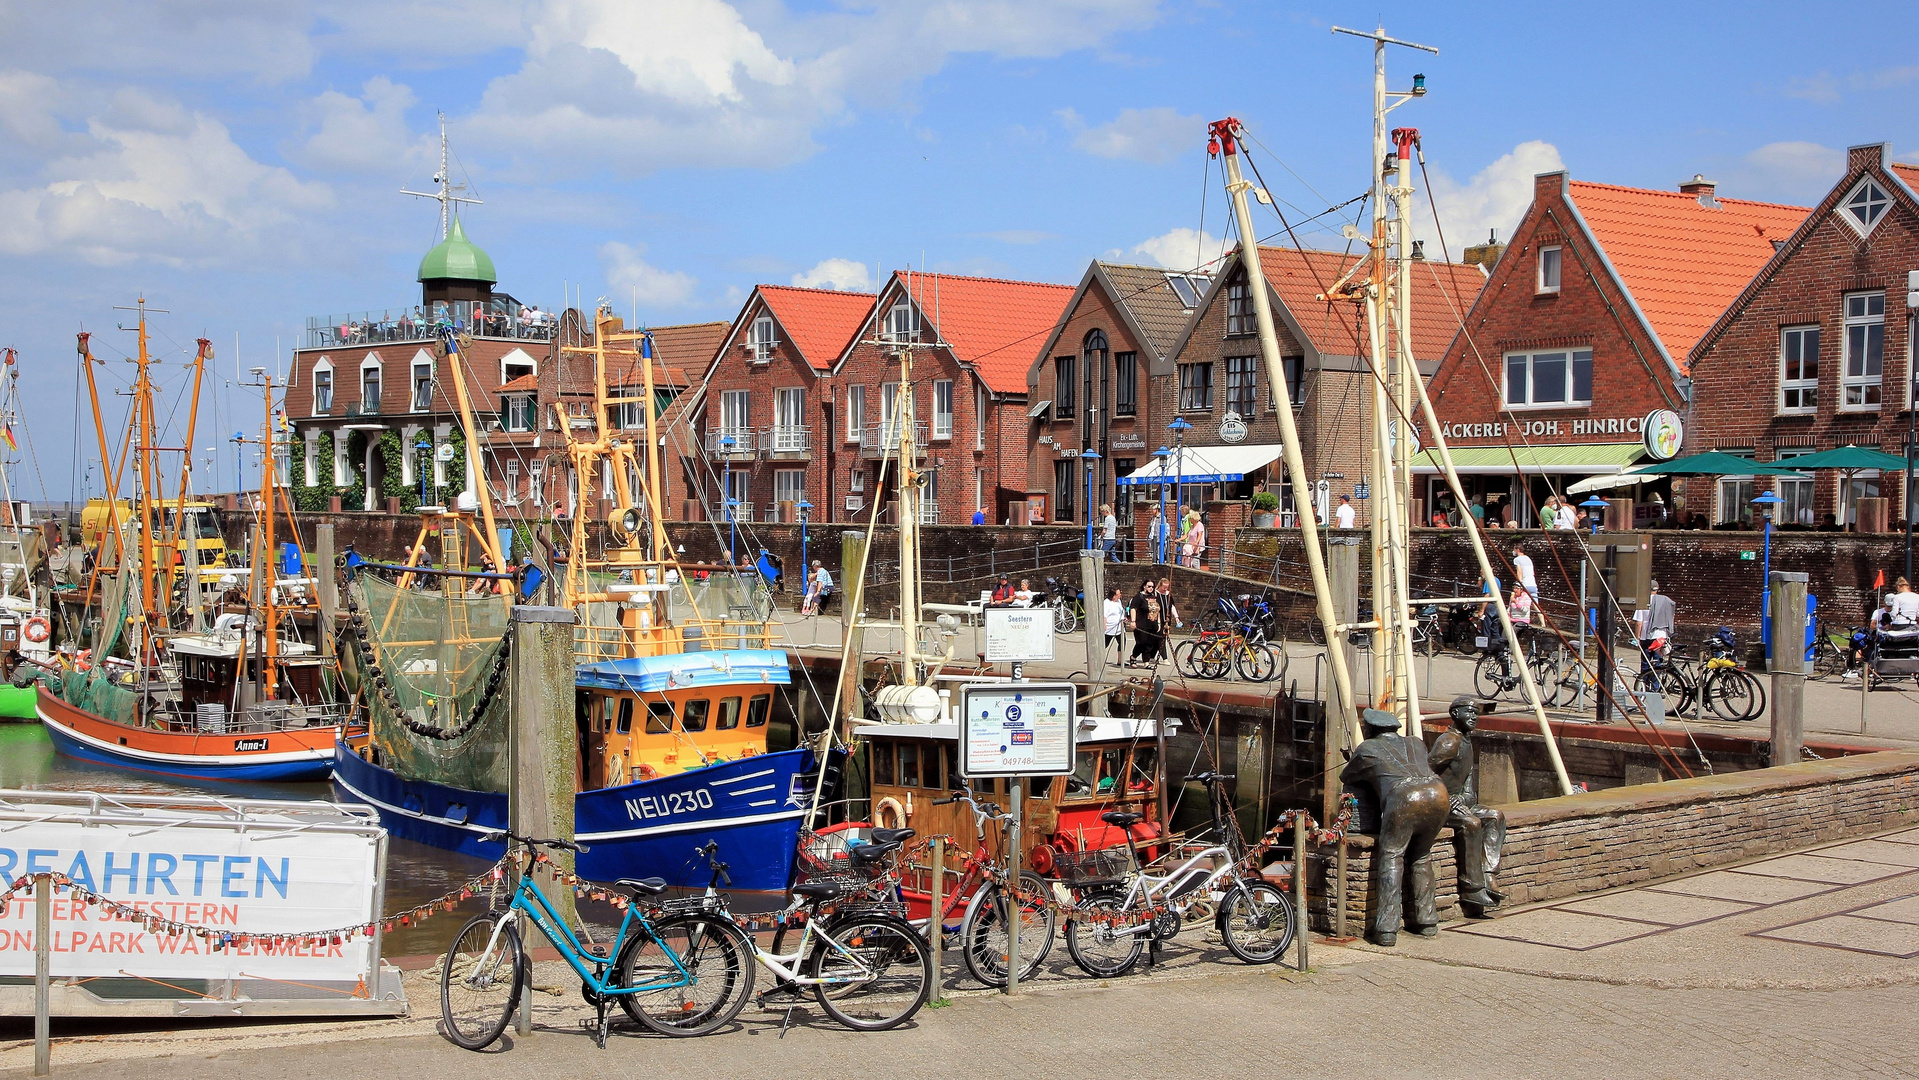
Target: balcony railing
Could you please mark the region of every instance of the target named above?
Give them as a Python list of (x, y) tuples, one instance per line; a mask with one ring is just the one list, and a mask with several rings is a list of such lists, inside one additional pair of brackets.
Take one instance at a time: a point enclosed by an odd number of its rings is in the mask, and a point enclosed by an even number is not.
[[(754, 504), (750, 502), (736, 502), (731, 509), (735, 516), (734, 520), (740, 523), (751, 523), (755, 522), (754, 513)], [(728, 523), (728, 507), (723, 503), (709, 507), (708, 512), (710, 521), (724, 524)]]
[(756, 453), (757, 441), (755, 432), (746, 428), (718, 428), (707, 431), (706, 450), (709, 456), (717, 459), (732, 458), (736, 459), (752, 457)]
[(379, 403), (375, 401), (362, 401), (358, 402), (350, 402), (346, 405), (345, 414), (348, 418), (359, 417), (372, 417), (380, 415)]
[(786, 426), (781, 425), (761, 430), (760, 435), (760, 446), (772, 454), (800, 456), (809, 455), (811, 451), (810, 430), (802, 426)]
[(482, 337), (543, 341), (551, 339), (559, 322), (557, 314), (542, 310), (524, 309), (515, 301), (497, 298), (491, 301), (437, 301), (429, 305), (400, 306), (308, 318), (303, 348), (319, 348), (435, 339), (448, 332), (469, 333)]
[[(889, 447), (896, 448), (902, 433), (902, 422), (896, 422), (868, 425), (864, 430), (861, 442), (861, 453), (863, 458), (874, 459), (882, 457)], [(918, 452), (922, 457), (925, 453), (928, 435), (927, 425), (923, 422), (913, 424), (913, 438)]]

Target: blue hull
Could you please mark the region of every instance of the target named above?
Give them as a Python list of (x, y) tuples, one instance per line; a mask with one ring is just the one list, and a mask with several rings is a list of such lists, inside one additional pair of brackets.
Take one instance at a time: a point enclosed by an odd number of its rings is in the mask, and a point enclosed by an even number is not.
[(325, 780), (332, 771), (333, 762), (323, 758), (300, 761), (226, 765), (213, 763), (159, 762), (118, 754), (73, 737), (56, 724), (42, 724), (58, 753), (81, 761), (154, 775), (211, 782), (313, 782)]
[[(577, 794), (575, 802), (576, 836), (589, 850), (578, 857), (577, 872), (591, 881), (659, 875), (673, 887), (705, 888), (711, 875), (705, 860), (693, 852), (710, 840), (716, 841), (737, 890), (781, 892), (790, 884), (802, 815), (812, 792), (805, 779), (815, 760), (811, 749), (798, 749), (727, 762), (671, 776)], [(482, 833), (507, 827), (507, 797), (403, 778), (363, 760), (342, 742), (336, 748), (335, 783), (348, 798), (373, 806), (391, 834), (482, 858), (499, 858), (504, 846), (479, 840)]]

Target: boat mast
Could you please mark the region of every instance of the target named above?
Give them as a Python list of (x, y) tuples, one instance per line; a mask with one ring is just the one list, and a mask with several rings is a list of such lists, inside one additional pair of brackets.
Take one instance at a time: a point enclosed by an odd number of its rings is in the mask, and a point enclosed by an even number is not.
[(275, 573), (273, 568), (275, 508), (273, 500), (276, 481), (275, 433), (273, 420), (274, 382), (272, 373), (261, 368), (265, 419), (263, 447), (262, 482), (260, 501), (261, 517), (259, 551), (253, 560), (254, 575), (266, 574), (260, 582), (264, 599), (263, 618), (259, 629), (264, 655), (261, 673), (264, 689), (261, 700), (270, 701), (277, 697), (278, 625), (275, 598)]
[[(464, 374), (466, 349), (450, 334), (446, 339), (446, 350), (462, 424), (466, 434), (467, 467), (473, 477), (474, 493), (480, 508), (487, 534), (480, 539), (480, 549), (493, 560), (495, 572), (505, 574), (507, 569), (497, 548), (498, 534), (479, 439), (479, 433), (474, 420)], [(512, 591), (502, 584), (500, 594), (509, 608), (512, 601)]]
[[(900, 347), (900, 380), (895, 398), (894, 417), (899, 458), (898, 502), (900, 517), (897, 529), (900, 553), (900, 593), (903, 649), (902, 682), (909, 686), (920, 685), (918, 634), (919, 624), (919, 497), (923, 474), (919, 467), (914, 430), (912, 370), (915, 341), (909, 340)], [(919, 306), (908, 289), (909, 301), (914, 302), (916, 328), (922, 321)]]
[[(213, 356), (209, 339), (197, 339), (197, 351), (194, 363), (193, 389), (186, 429), (183, 458), (173, 526), (171, 547), (165, 559), (165, 595), (171, 598), (176, 572), (180, 536), (186, 525), (185, 508), (189, 487), (192, 457), (197, 421), (197, 408), (200, 398), (205, 362)], [(195, 561), (198, 562), (198, 533), (189, 539), (195, 551)], [(190, 611), (197, 610), (199, 596), (189, 597), (188, 606)]]
[[(113, 568), (117, 570), (126, 555), (118, 518), (117, 497), (118, 483), (127, 458), (124, 445), (119, 468), (113, 466), (101, 411), (94, 368), (99, 362), (92, 356), (89, 346), (90, 333), (80, 332), (77, 336), (77, 349), (84, 370), (99, 445), (102, 476), (105, 486), (106, 531), (111, 533), (114, 550)], [(90, 604), (98, 574), (107, 566), (105, 557), (107, 537), (103, 532), (100, 542), (100, 554), (88, 584), (86, 602)]]

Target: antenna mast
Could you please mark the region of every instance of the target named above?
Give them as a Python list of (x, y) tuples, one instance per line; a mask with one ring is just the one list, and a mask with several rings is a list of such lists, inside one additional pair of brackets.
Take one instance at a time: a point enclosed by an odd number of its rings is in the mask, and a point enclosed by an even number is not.
[(433, 178), (438, 190), (431, 192), (422, 192), (404, 188), (400, 189), (401, 193), (417, 197), (433, 199), (440, 203), (441, 230), (442, 241), (449, 235), (453, 208), (458, 203), (481, 204), (482, 199), (456, 194), (468, 190), (468, 185), (451, 183), (450, 176), (448, 142), (444, 112), (438, 112), (440, 136), (440, 161), (438, 174)]

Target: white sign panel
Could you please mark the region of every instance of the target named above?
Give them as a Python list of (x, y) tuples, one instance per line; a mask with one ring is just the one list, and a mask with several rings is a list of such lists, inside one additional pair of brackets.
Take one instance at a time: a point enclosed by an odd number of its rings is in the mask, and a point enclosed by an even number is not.
[(1046, 661), (1054, 660), (1054, 611), (1050, 608), (990, 608), (985, 608), (985, 658), (987, 663)]
[(1076, 687), (1072, 684), (1005, 683), (964, 685), (961, 691), (962, 720), (960, 724), (961, 774), (967, 777), (1061, 775), (1073, 770), (1076, 738)]
[[(374, 922), (379, 834), (293, 830), (244, 833), (228, 828), (178, 824), (84, 824), (68, 821), (22, 822), (0, 830), (0, 879), (53, 870), (100, 895), (154, 916), (233, 934), (307, 933)], [(259, 979), (351, 983), (371, 970), (373, 942), (363, 935), (316, 942), (218, 943), (192, 934), (160, 935), (58, 892), (52, 900), (52, 974), (55, 978), (133, 976), (172, 981), (183, 979)], [(15, 895), (0, 923), (0, 975), (34, 975), (36, 907), (31, 886)]]

